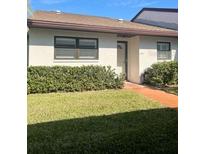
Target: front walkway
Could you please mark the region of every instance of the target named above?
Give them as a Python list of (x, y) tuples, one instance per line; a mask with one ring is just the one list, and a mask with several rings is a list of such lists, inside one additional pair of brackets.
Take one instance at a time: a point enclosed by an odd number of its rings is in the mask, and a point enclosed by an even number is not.
[(173, 108), (178, 108), (178, 96), (171, 94), (165, 92), (160, 90), (155, 89), (140, 85), (128, 82), (125, 82), (125, 87), (123, 88), (127, 89), (143, 94), (143, 95), (148, 97), (154, 100), (156, 100), (160, 102), (162, 104), (168, 107)]

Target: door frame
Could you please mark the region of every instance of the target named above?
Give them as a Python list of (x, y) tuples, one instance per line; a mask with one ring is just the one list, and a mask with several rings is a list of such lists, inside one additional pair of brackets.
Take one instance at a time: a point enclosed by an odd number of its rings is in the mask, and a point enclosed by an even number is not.
[(117, 41), (117, 45), (119, 43), (124, 43), (125, 45), (125, 78), (127, 81), (128, 67), (128, 42), (126, 41)]

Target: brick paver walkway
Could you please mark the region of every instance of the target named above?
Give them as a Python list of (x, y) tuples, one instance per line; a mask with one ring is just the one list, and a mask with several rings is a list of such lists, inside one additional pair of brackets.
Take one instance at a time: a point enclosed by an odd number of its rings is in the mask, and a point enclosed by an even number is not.
[(125, 82), (125, 85), (124, 89), (128, 89), (136, 92), (139, 93), (143, 94), (143, 95), (148, 97), (154, 100), (155, 100), (159, 101), (162, 104), (168, 107), (173, 108), (178, 108), (178, 96), (171, 94), (165, 92), (160, 90), (154, 89), (144, 86), (128, 82)]

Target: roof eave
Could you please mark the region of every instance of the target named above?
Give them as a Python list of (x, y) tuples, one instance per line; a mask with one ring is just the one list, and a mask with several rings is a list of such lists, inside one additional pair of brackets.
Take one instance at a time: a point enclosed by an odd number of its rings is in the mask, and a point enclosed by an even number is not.
[(48, 28), (55, 29), (74, 30), (85, 31), (96, 32), (100, 32), (113, 33), (125, 35), (134, 35), (132, 36), (139, 35), (158, 36), (163, 36), (178, 37), (178, 35), (177, 31), (170, 32), (160, 31), (156, 31), (137, 29), (139, 30), (128, 28), (120, 28), (104, 26), (88, 25), (83, 24), (67, 23), (58, 22), (48, 21), (36, 20), (28, 19), (28, 27), (32, 28)]

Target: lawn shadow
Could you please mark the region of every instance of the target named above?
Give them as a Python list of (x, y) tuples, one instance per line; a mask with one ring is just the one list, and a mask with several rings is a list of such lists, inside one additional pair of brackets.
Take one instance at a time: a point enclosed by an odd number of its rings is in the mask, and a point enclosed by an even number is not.
[(57, 154), (66, 153), (64, 154), (73, 153), (87, 153), (91, 154), (106, 153), (111, 154), (115, 153), (146, 154), (176, 154), (178, 150), (178, 118), (177, 109), (167, 109), (163, 108), (161, 109), (157, 109), (127, 112), (110, 115), (72, 119), (34, 124), (28, 125), (28, 154)]

